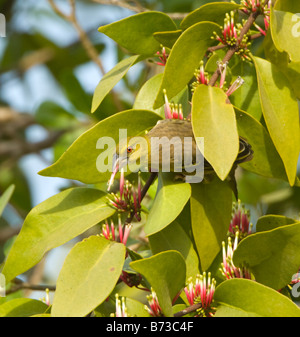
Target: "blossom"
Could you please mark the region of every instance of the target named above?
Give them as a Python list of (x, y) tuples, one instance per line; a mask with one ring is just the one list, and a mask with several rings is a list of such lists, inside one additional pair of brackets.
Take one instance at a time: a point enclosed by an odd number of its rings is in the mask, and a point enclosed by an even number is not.
[(104, 236), (107, 240), (117, 241), (126, 245), (132, 226), (131, 224), (125, 224), (124, 229), (121, 221), (121, 217), (119, 215), (118, 220), (118, 236), (116, 235), (116, 231), (115, 226), (112, 220), (111, 219), (110, 227), (107, 220), (104, 222), (106, 223), (102, 225), (102, 231), (101, 236)]
[(233, 252), (236, 250), (238, 243), (239, 232), (237, 230), (235, 233), (235, 239), (233, 245), (232, 244), (231, 237), (228, 237), (228, 242), (227, 251), (226, 249), (224, 240), (222, 243), (222, 247), (223, 263), (222, 261), (221, 266), (220, 270), (222, 274), (226, 279), (239, 278), (251, 279), (251, 274), (249, 270), (245, 267), (241, 268), (236, 267), (233, 263)]
[(246, 210), (244, 205), (242, 205), (240, 200), (236, 201), (238, 202), (233, 202), (232, 217), (229, 227), (229, 235), (234, 238), (234, 237), (237, 231), (239, 234), (239, 238), (241, 239), (249, 234), (251, 234), (252, 228), (252, 223), (250, 223), (250, 214), (249, 210)]
[(169, 103), (168, 99), (165, 88), (163, 91), (164, 95), (165, 102), (164, 106), (165, 118), (168, 119), (183, 119), (182, 105), (180, 104)]
[(241, 9), (245, 14), (250, 15), (251, 13), (259, 11), (264, 17), (264, 22), (265, 30), (263, 30), (255, 21), (253, 24), (260, 32), (261, 34), (266, 35), (266, 31), (267, 31), (270, 25), (270, 14), (271, 0), (269, 0), (267, 4), (265, 6), (264, 1), (265, 0), (242, 0), (241, 3), (242, 7)]
[(162, 317), (163, 315), (162, 310), (159, 304), (157, 296), (152, 287), (151, 290), (151, 294), (147, 296), (148, 303), (150, 307), (150, 308), (146, 305), (145, 304), (145, 309), (151, 316), (156, 317)]
[(141, 188), (142, 190), (140, 174), (139, 172), (138, 179), (137, 191), (130, 182), (124, 178), (124, 171), (125, 170), (121, 169), (120, 175), (119, 194), (114, 193), (110, 193), (110, 197), (108, 200), (112, 206), (120, 212), (126, 212), (133, 213), (138, 221), (142, 220), (141, 219), (140, 215), (141, 205)]
[(192, 278), (189, 278), (187, 286), (184, 289), (187, 299), (190, 305), (193, 305), (197, 303), (201, 303), (201, 307), (197, 311), (197, 316), (208, 316), (210, 317), (214, 315), (215, 308), (211, 306), (213, 299), (213, 294), (214, 296), (216, 282), (214, 278), (211, 278), (211, 274), (209, 271), (207, 275), (204, 271), (203, 274), (198, 274), (196, 277), (195, 283), (193, 283)]
[(119, 296), (118, 294), (115, 295), (116, 301), (116, 312), (111, 314), (110, 316), (113, 317), (128, 317), (127, 309), (125, 303), (125, 299), (123, 296), (120, 301)]
[(159, 51), (156, 52), (156, 54), (159, 58), (161, 62), (156, 62), (157, 65), (165, 66), (167, 61), (168, 55), (166, 52), (165, 46), (164, 48), (163, 46), (161, 52)]

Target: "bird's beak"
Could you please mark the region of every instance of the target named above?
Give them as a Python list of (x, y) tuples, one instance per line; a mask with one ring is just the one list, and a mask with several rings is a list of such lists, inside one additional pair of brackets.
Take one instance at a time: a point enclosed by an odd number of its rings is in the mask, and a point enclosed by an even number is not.
[(112, 173), (109, 181), (107, 191), (109, 191), (114, 181), (115, 176), (121, 169), (127, 165), (127, 157), (125, 157), (119, 156), (116, 152), (113, 157)]

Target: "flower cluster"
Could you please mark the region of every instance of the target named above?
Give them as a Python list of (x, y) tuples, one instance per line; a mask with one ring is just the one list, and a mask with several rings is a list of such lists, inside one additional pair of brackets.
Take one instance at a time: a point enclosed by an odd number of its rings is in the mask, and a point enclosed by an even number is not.
[(115, 226), (112, 220), (111, 219), (110, 227), (107, 220), (106, 219), (105, 224), (102, 225), (102, 232), (100, 235), (104, 237), (109, 240), (116, 241), (122, 243), (126, 245), (129, 234), (131, 230), (132, 226), (131, 224), (125, 224), (124, 229), (121, 221), (121, 217), (119, 215), (118, 220), (118, 235), (116, 235), (116, 231)]
[(147, 298), (150, 308), (146, 305), (145, 304), (145, 309), (151, 316), (156, 317), (162, 317), (163, 315), (162, 310), (159, 304), (157, 296), (154, 290), (151, 287), (151, 294), (147, 296)]
[(184, 289), (187, 299), (190, 305), (193, 305), (197, 303), (201, 303), (201, 308), (197, 309), (197, 316), (206, 317), (211, 317), (215, 314), (215, 309), (212, 305), (216, 282), (214, 278), (211, 278), (211, 273), (209, 272), (206, 276), (206, 271), (202, 275), (198, 273), (194, 284), (191, 277), (189, 280), (187, 285)]
[(255, 27), (259, 30), (261, 34), (266, 35), (266, 31), (267, 31), (270, 25), (270, 14), (271, 0), (269, 0), (267, 4), (265, 5), (263, 0), (242, 0), (241, 3), (242, 7), (241, 9), (245, 14), (250, 15), (251, 13), (259, 11), (264, 17), (264, 22), (265, 30), (263, 30), (260, 26), (255, 23), (254, 24)]
[(234, 12), (232, 10), (229, 15), (227, 12), (224, 21), (224, 26), (220, 26), (222, 33), (220, 37), (215, 31), (212, 38), (217, 40), (225, 46), (233, 47), (236, 46), (239, 40), (239, 48), (235, 53), (240, 56), (242, 60), (251, 60), (249, 56), (249, 47), (251, 43), (248, 34), (244, 35), (240, 42), (240, 33), (242, 29), (243, 25), (239, 23), (235, 24)]
[(224, 240), (222, 243), (222, 247), (223, 263), (222, 261), (220, 270), (223, 276), (227, 279), (238, 278), (242, 278), (251, 279), (251, 274), (249, 270), (245, 267), (241, 268), (237, 268), (233, 263), (233, 253), (236, 249), (238, 244), (239, 233), (237, 230), (235, 233), (235, 237), (233, 245), (232, 244), (231, 237), (228, 237), (228, 242), (227, 251), (226, 249)]
[(165, 46), (164, 48), (163, 46), (161, 52), (159, 51), (156, 52), (156, 54), (159, 58), (161, 62), (156, 62), (156, 64), (161, 66), (165, 66), (167, 61), (168, 55), (166, 52)]
[(180, 104), (169, 103), (168, 99), (165, 88), (163, 91), (164, 95), (165, 102), (164, 106), (165, 118), (168, 119), (183, 119), (183, 116), (182, 105)]
[(229, 227), (229, 230), (228, 235), (234, 238), (237, 231), (239, 234), (239, 239), (243, 238), (249, 234), (251, 234), (252, 228), (252, 223), (250, 223), (250, 211), (245, 209), (245, 206), (241, 204), (240, 200), (236, 201), (238, 202), (233, 202), (232, 217)]
[(142, 220), (141, 219), (140, 215), (141, 205), (141, 189), (142, 191), (140, 172), (138, 176), (138, 181), (137, 192), (131, 183), (127, 180), (125, 181), (124, 175), (124, 171), (125, 170), (121, 169), (119, 192), (118, 194), (112, 193), (110, 194), (111, 198), (108, 198), (110, 204), (120, 212), (126, 212), (133, 213), (138, 221)]
[[(195, 76), (196, 80), (192, 84), (192, 93), (196, 88), (197, 86), (201, 84), (208, 85), (209, 81), (208, 73), (204, 71), (203, 61), (201, 61), (200, 66), (200, 68), (195, 71)], [(226, 82), (225, 81), (228, 62), (223, 63), (222, 61), (218, 61), (217, 64), (219, 71), (221, 76), (220, 77), (219, 88), (223, 89)], [(228, 97), (232, 94), (239, 88), (243, 85), (244, 81), (239, 75), (237, 78), (230, 86), (225, 92)]]

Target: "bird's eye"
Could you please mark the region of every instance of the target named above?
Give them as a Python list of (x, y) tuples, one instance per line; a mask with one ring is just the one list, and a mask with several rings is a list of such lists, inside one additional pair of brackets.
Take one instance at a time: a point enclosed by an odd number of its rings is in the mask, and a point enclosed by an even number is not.
[(127, 153), (131, 154), (130, 153), (134, 150), (133, 149), (132, 147), (128, 147), (127, 149)]

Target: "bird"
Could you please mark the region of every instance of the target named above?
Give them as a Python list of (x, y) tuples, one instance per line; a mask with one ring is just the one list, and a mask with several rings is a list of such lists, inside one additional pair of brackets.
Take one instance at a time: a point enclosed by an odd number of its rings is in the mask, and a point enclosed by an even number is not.
[[(139, 162), (139, 169), (152, 172), (158, 172), (162, 170), (165, 162), (170, 172), (179, 172), (177, 176), (185, 177), (193, 174), (196, 170), (198, 164), (202, 164), (202, 171), (204, 167), (204, 180), (209, 181), (216, 175), (214, 170), (210, 163), (204, 158), (199, 155), (199, 150), (194, 137), (191, 121), (186, 119), (164, 119), (158, 121), (155, 126), (140, 137), (128, 137), (127, 142), (125, 142), (123, 147), (117, 146), (113, 161), (112, 175), (108, 183), (108, 191), (113, 183), (116, 173), (126, 166), (134, 162)], [(238, 164), (249, 161), (253, 158), (253, 151), (251, 146), (246, 139), (239, 137), (239, 152), (231, 170), (228, 176), (228, 180), (236, 197), (238, 196), (234, 174)], [(169, 152), (164, 152), (163, 148), (166, 142), (169, 146)], [(184, 159), (187, 154), (190, 158), (189, 165)], [(185, 148), (184, 144), (188, 138), (190, 141)]]

